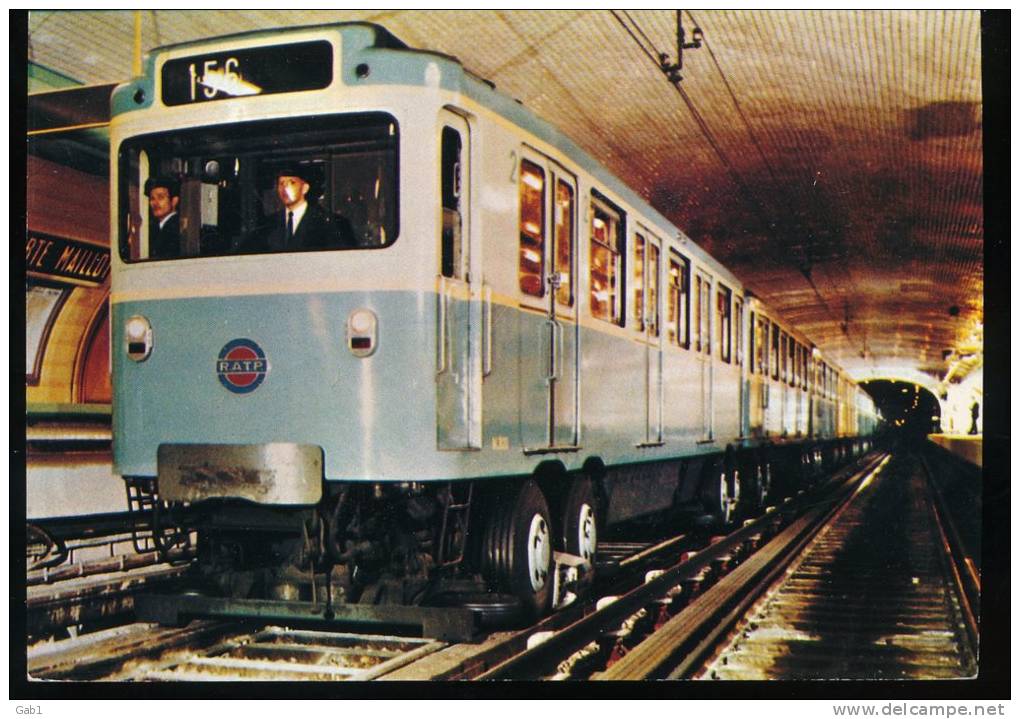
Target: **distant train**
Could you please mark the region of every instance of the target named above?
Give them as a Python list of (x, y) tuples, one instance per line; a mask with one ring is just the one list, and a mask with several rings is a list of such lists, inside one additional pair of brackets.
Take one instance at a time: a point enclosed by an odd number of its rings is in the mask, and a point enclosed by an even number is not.
[[(198, 566), (211, 589), (230, 597), (405, 603), (429, 602), (447, 588), (473, 583), (516, 598), (533, 615), (557, 605), (555, 571), (592, 564), (599, 530), (667, 510), (685, 510), (725, 524), (866, 448), (877, 418), (869, 398), (802, 335), (753, 298), (729, 272), (565, 136), (446, 56), (410, 49), (380, 26), (347, 23), (240, 35), (159, 48), (147, 58), (146, 73), (114, 91), (111, 128), (113, 248), (112, 307), (115, 469), (139, 503), (187, 510), (199, 533)], [(180, 225), (168, 242), (153, 213), (168, 194)], [(157, 184), (173, 185), (155, 200)]]

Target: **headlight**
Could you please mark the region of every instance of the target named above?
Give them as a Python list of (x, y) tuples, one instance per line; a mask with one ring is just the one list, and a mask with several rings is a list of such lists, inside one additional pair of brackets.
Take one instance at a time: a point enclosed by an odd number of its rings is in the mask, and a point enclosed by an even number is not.
[(348, 348), (355, 357), (367, 357), (374, 353), (377, 345), (377, 316), (370, 310), (361, 308), (351, 312), (347, 321), (347, 340)]
[(148, 358), (151, 353), (153, 345), (153, 335), (151, 325), (145, 317), (136, 315), (128, 319), (125, 325), (125, 334), (126, 352), (129, 358), (137, 362), (141, 362)]

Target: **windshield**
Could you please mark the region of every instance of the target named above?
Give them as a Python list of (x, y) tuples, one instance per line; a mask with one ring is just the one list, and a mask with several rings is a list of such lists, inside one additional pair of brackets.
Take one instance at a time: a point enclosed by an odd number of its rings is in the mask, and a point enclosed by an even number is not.
[(138, 136), (123, 142), (119, 154), (119, 230), (121, 258), (128, 261), (283, 252), (379, 248), (392, 244), (398, 235), (398, 128), (394, 117), (373, 113), (241, 123)]

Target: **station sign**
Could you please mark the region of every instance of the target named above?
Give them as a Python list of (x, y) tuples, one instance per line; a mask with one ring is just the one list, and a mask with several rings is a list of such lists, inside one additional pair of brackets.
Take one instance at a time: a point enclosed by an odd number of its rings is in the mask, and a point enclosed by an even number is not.
[(110, 253), (108, 247), (29, 230), (26, 236), (26, 271), (28, 275), (77, 285), (96, 286), (103, 284), (109, 275), (110, 269)]
[(331, 85), (333, 74), (333, 47), (327, 40), (214, 52), (166, 61), (162, 68), (162, 97), (164, 104), (171, 106), (186, 105), (256, 95), (264, 95), (322, 89)]

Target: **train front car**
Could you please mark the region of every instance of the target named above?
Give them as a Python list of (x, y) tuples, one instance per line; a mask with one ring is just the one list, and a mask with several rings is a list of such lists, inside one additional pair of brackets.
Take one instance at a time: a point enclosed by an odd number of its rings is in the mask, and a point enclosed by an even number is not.
[[(202, 589), (231, 597), (344, 601), (420, 601), (438, 564), (456, 565), (464, 555), (465, 502), (461, 488), (437, 480), (454, 476), (437, 450), (436, 363), (441, 360), (455, 384), (477, 368), (454, 353), (436, 360), (436, 324), (445, 318), (448, 344), (458, 343), (456, 316), (470, 312), (464, 266), (450, 273), (451, 319), (436, 316), (439, 235), (445, 218), (448, 243), (456, 242), (457, 116), (440, 128), (439, 67), (449, 59), (408, 51), (382, 28), (353, 24), (231, 37), (159, 49), (148, 58), (147, 73), (116, 90), (111, 128), (115, 247), (112, 299), (115, 471), (124, 477), (135, 504), (148, 506), (157, 495), (162, 517), (187, 506), (188, 522), (198, 529)], [(445, 397), (453, 420), (440, 427), (439, 445), (471, 442), (456, 415), (474, 400), (455, 388)], [(166, 546), (186, 535), (156, 531)], [(450, 207), (439, 213), (441, 187), (446, 187)]]
[[(132, 505), (152, 508), (155, 544), (165, 550), (197, 534), (199, 588), (222, 596), (342, 603), (444, 603), (479, 591), (535, 616), (578, 595), (594, 564), (598, 530), (669, 513), (724, 527), (801, 484), (803, 458), (819, 456), (822, 443), (857, 431), (852, 415), (839, 415), (836, 372), (813, 352), (808, 341), (746, 294), (738, 279), (555, 128), (442, 55), (408, 49), (381, 27), (355, 23), (240, 35), (158, 49), (149, 57), (146, 74), (115, 91), (111, 124), (113, 261), (112, 312), (115, 471), (125, 478)], [(772, 474), (782, 464), (794, 467), (785, 483)]]

